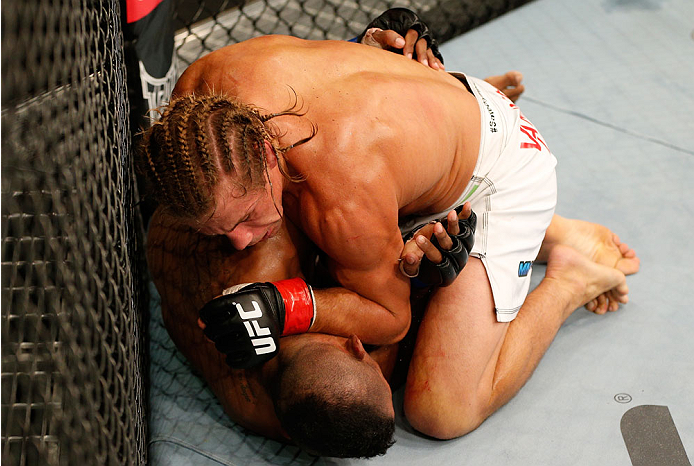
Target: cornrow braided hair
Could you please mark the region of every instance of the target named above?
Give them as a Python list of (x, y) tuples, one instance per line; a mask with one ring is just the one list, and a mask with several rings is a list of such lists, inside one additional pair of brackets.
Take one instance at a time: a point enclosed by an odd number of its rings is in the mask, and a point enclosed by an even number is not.
[(214, 193), (221, 173), (234, 175), (236, 184), (245, 191), (262, 187), (269, 177), (266, 165), (264, 146), (265, 140), (271, 143), (278, 157), (278, 165), (283, 175), (292, 181), (299, 181), (301, 177), (292, 177), (286, 171), (282, 157), (287, 151), (310, 140), (318, 131), (313, 123), (311, 134), (283, 149), (277, 145), (278, 136), (267, 122), (273, 118), (286, 115), (303, 116), (296, 108), (298, 99), (285, 111), (264, 115), (254, 108), (223, 95), (191, 95), (175, 97), (161, 114), (161, 118), (145, 131), (136, 159), (137, 170), (144, 176), (147, 193), (159, 204), (167, 208), (171, 214), (179, 217), (198, 218), (214, 209)]

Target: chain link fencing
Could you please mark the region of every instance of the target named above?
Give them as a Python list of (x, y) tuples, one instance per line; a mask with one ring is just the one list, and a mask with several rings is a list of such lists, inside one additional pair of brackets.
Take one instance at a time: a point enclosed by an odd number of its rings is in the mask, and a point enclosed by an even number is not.
[(329, 39), (340, 40), (356, 37), (370, 21), (390, 7), (406, 7), (418, 13), (434, 32), (440, 42), (446, 41), (529, 1), (525, 0), (353, 0), (264, 0), (254, 1), (232, 0), (176, 0), (174, 11), (174, 23), (176, 31), (176, 51), (181, 71), (194, 60), (213, 50), (263, 34), (286, 34), (313, 40)]
[(142, 254), (138, 237), (130, 156), (130, 144), (119, 6), (117, 0), (4, 0), (2, 8), (2, 464), (26, 466), (45, 465), (110, 465), (145, 464), (146, 442), (145, 402), (146, 370), (139, 260)]

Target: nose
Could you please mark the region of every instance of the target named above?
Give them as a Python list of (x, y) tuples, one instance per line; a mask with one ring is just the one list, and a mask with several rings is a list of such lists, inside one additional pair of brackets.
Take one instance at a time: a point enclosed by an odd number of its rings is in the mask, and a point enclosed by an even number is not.
[(252, 241), (254, 237), (252, 232), (248, 229), (242, 226), (238, 226), (233, 230), (226, 234), (235, 249), (242, 250), (249, 246)]

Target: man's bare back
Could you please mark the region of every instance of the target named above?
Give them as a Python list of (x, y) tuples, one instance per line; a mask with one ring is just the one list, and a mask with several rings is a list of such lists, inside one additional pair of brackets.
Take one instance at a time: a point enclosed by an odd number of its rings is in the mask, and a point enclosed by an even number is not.
[[(190, 66), (176, 86), (174, 95), (222, 92), (260, 109), (263, 114), (283, 112), (297, 100), (304, 117), (280, 116), (271, 121), (277, 128), (280, 146), (288, 146), (310, 135), (314, 124), (318, 133), (310, 141), (287, 152), (285, 157), (290, 173), (307, 177), (300, 183), (285, 182), (282, 202), (285, 214), (330, 258), (330, 268), (335, 278), (355, 293), (352, 306), (343, 308), (346, 312), (343, 323), (330, 322), (331, 327), (361, 322), (363, 326), (355, 332), (368, 343), (396, 342), (407, 329), (409, 321), (409, 285), (397, 271), (402, 244), (397, 218), (413, 213), (435, 212), (449, 207), (460, 195), (470, 179), (479, 151), (480, 120), (477, 100), (460, 81), (445, 73), (432, 70), (403, 57), (355, 44), (330, 41), (314, 42), (279, 36), (266, 36), (220, 49)], [(324, 330), (319, 319), (314, 330)]]
[[(274, 215), (284, 212), (327, 254), (333, 278), (343, 287), (316, 291), (314, 320), (309, 332), (349, 336), (352, 332), (368, 343), (398, 342), (409, 325), (409, 283), (400, 273), (397, 266), (403, 244), (398, 227), (399, 217), (412, 213), (440, 212), (454, 203), (470, 180), (479, 149), (481, 118), (477, 100), (455, 79), (393, 56), (342, 43), (312, 43), (289, 38), (271, 37), (251, 40), (211, 55), (190, 67), (177, 87), (176, 93), (225, 93), (262, 109), (262, 115), (285, 111), (297, 97), (304, 116), (279, 116), (263, 124), (277, 127), (272, 134), (280, 136), (277, 146), (266, 141), (263, 153), (268, 184), (260, 190), (249, 190), (248, 195), (235, 195), (233, 176), (223, 174), (214, 195), (217, 204), (212, 214), (195, 220), (209, 234), (227, 235), (232, 241), (245, 230), (255, 252), (266, 245)], [(405, 399), (406, 415), (416, 429), (442, 439), (461, 435), (475, 427), (517, 392), (532, 372), (563, 320), (579, 305), (613, 289), (617, 302), (627, 302), (624, 273), (614, 268), (601, 269), (547, 232), (550, 240), (548, 279), (524, 301), (517, 321), (500, 323), (494, 318), (495, 300), (481, 258), (473, 257), (452, 286), (434, 291), (418, 338)], [(276, 167), (286, 162), (289, 173), (306, 176), (304, 181), (295, 184), (281, 177)], [(314, 124), (319, 130), (314, 138), (284, 153), (277, 148), (287, 147), (311, 134)], [(503, 230), (511, 237), (519, 235), (513, 224)], [(509, 155), (517, 155), (519, 144), (509, 145)], [(590, 278), (602, 271), (606, 273), (598, 283)], [(615, 242), (619, 255), (626, 257), (628, 252)], [(538, 249), (547, 224), (539, 228)], [(554, 203), (545, 208), (548, 223)], [(219, 145), (228, 141), (211, 132)], [(508, 166), (506, 173), (514, 173), (516, 166)], [(168, 134), (179, 130), (166, 126)], [(200, 121), (190, 127), (202, 129)]]
[[(306, 112), (304, 118), (284, 117), (273, 121), (282, 129), (281, 145), (288, 145), (309, 135), (311, 122), (320, 126), (310, 145), (295, 148), (287, 154), (287, 162), (299, 172), (321, 172), (320, 180), (314, 175), (299, 186), (326, 201), (326, 188), (343, 204), (342, 184), (372, 192), (375, 178), (383, 188), (377, 194), (397, 195), (395, 201), (401, 215), (446, 209), (456, 198), (469, 179), (477, 159), (479, 144), (479, 111), (477, 102), (460, 81), (445, 73), (435, 71), (403, 57), (356, 44), (331, 41), (306, 41), (284, 36), (264, 36), (220, 49), (191, 65), (178, 82), (173, 94), (222, 92), (270, 113), (284, 111), (298, 97), (300, 109)], [(401, 134), (413, 135), (405, 144)], [(353, 179), (345, 180), (345, 173), (353, 173)], [(392, 98), (393, 89), (397, 89), (397, 99)], [(432, 138), (433, 134), (448, 136)]]

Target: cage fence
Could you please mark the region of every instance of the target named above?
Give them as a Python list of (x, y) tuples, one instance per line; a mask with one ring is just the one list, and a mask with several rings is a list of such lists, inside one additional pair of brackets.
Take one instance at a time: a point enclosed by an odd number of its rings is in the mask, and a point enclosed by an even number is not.
[(1, 3), (2, 51), (2, 158), (1, 366), (2, 465), (116, 465), (147, 464), (147, 390), (148, 382), (146, 273), (143, 261), (142, 225), (132, 164), (133, 136), (146, 109), (166, 99), (178, 74), (195, 59), (222, 46), (264, 34), (288, 34), (309, 39), (347, 39), (360, 33), (368, 22), (389, 7), (402, 6), (417, 11), (444, 42), (529, 0), (314, 0), (149, 0), (164, 16), (157, 28), (172, 43), (155, 52), (169, 57), (150, 82), (140, 81), (146, 71), (134, 52), (139, 38), (130, 35), (125, 15), (126, 0), (6, 0)]
[(130, 158), (130, 144), (119, 4), (114, 0), (4, 1), (2, 9), (2, 463), (10, 465), (144, 464), (146, 440), (143, 334), (136, 216)]
[(529, 1), (525, 0), (353, 0), (263, 0), (253, 1), (231, 0), (177, 0), (174, 10), (174, 26), (176, 30), (176, 56), (181, 61), (180, 70), (199, 57), (222, 46), (238, 42), (263, 34), (286, 34), (313, 40), (327, 39), (342, 40), (357, 36), (370, 21), (387, 9), (393, 7), (406, 7), (418, 13), (435, 33), (438, 40), (446, 41)]

